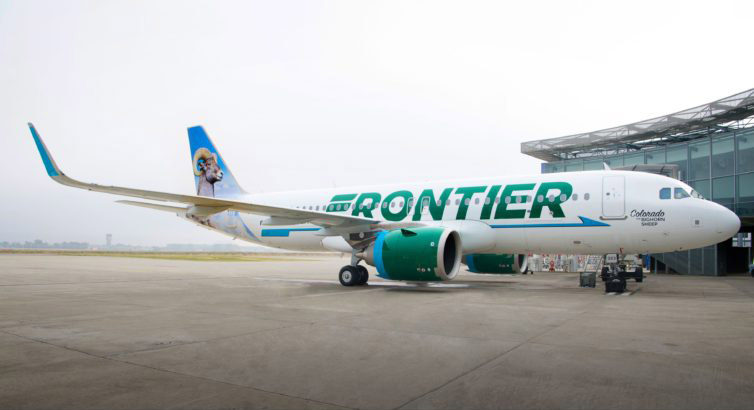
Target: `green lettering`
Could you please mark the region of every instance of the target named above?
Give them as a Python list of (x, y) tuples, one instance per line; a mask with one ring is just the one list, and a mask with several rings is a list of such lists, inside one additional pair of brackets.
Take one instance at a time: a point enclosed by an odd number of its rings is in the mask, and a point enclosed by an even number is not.
[[(411, 192), (404, 190), (397, 191), (390, 194), (385, 198), (381, 207), (382, 217), (388, 221), (401, 221), (407, 216), (409, 208), (408, 202), (413, 196)], [(402, 205), (398, 211), (394, 213), (391, 209), (391, 204), (393, 200), (399, 198), (404, 199), (398, 203), (402, 202)]]
[(495, 215), (495, 219), (517, 219), (524, 218), (526, 214), (525, 209), (509, 210), (507, 208), (509, 204), (506, 202), (506, 198), (510, 197), (509, 203), (513, 204), (516, 203), (518, 198), (521, 198), (521, 202), (524, 202), (526, 196), (515, 196), (511, 194), (516, 191), (526, 191), (534, 188), (535, 184), (531, 183), (527, 184), (517, 184), (507, 185), (504, 189), (501, 196), (501, 200), (496, 209)]
[(465, 220), (467, 212), (471, 199), (474, 194), (484, 192), (487, 187), (485, 186), (475, 186), (471, 187), (465, 187), (457, 188), (455, 194), (462, 194), (463, 196), (460, 203), (456, 218), (458, 220)]
[(480, 219), (489, 219), (493, 208), (495, 204), (495, 199), (502, 185), (493, 185), (490, 189), (486, 197), (484, 205), (482, 209)]
[[(545, 182), (540, 185), (535, 196), (533, 205), (531, 209), (530, 216), (532, 218), (539, 218), (543, 207), (548, 207), (555, 218), (563, 218), (565, 215), (561, 207), (562, 200), (560, 196), (565, 195), (565, 201), (572, 195), (572, 187), (569, 183), (563, 182)], [(558, 193), (552, 195), (552, 202), (548, 196), (550, 190), (557, 190)], [(538, 200), (542, 197), (542, 201)]]
[[(355, 216), (362, 214), (366, 217), (373, 218), (372, 211), (377, 205), (380, 202), (381, 196), (379, 193), (373, 192), (368, 193), (362, 193), (357, 199), (353, 209), (352, 215)], [(372, 201), (368, 204), (364, 203), (369, 199)]]
[(344, 211), (348, 209), (350, 205), (350, 201), (352, 201), (358, 195), (354, 193), (355, 194), (340, 194), (333, 196), (330, 203), (327, 207), (326, 212), (335, 212), (343, 210)]
[(440, 196), (439, 200), (436, 200), (432, 189), (425, 189), (419, 196), (415, 205), (415, 210), (412, 219), (416, 221), (420, 220), (423, 209), (427, 206), (429, 207), (429, 211), (433, 220), (441, 220), (443, 215), (447, 200), (454, 188), (445, 188)]

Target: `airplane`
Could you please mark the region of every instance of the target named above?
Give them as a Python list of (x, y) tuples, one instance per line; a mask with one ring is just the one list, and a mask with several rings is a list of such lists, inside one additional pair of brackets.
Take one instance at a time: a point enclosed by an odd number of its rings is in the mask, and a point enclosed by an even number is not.
[(365, 285), (370, 275), (362, 262), (375, 267), (382, 279), (419, 283), (448, 281), (456, 277), (463, 262), (473, 272), (507, 271), (525, 266), (525, 255), (534, 253), (595, 254), (661, 253), (703, 247), (728, 239), (738, 232), (741, 222), (736, 214), (723, 206), (705, 199), (684, 182), (664, 176), (649, 173), (606, 169), (589, 171), (339, 188), (274, 193), (250, 194), (243, 190), (202, 126), (187, 128), (196, 194), (188, 195), (86, 183), (70, 178), (60, 170), (34, 126), (28, 124), (48, 175), (58, 183), (77, 188), (155, 201), (175, 203), (183, 206), (120, 199), (120, 203), (174, 213), (182, 218), (204, 227), (246, 241), (287, 250), (339, 252), (351, 255), (350, 263), (340, 269), (338, 277), (343, 286)]

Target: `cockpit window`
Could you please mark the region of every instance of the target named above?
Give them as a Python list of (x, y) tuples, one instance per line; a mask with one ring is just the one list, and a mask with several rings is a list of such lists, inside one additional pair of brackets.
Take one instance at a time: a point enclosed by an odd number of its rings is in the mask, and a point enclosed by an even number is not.
[(674, 198), (677, 199), (689, 198), (690, 196), (683, 188), (679, 188), (678, 187), (674, 188)]
[(669, 188), (662, 188), (659, 193), (659, 198), (664, 200), (665, 199), (670, 199), (671, 197), (671, 189)]
[(692, 189), (691, 192), (691, 196), (694, 198), (701, 199), (705, 199), (701, 194), (696, 191)]

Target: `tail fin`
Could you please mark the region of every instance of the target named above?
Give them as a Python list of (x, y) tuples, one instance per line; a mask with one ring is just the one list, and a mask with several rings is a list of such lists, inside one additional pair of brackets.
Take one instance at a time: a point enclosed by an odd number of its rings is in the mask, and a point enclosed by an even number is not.
[(197, 195), (222, 198), (235, 197), (246, 193), (239, 185), (228, 167), (201, 125), (188, 128), (188, 132), (191, 154), (193, 171), (197, 190)]

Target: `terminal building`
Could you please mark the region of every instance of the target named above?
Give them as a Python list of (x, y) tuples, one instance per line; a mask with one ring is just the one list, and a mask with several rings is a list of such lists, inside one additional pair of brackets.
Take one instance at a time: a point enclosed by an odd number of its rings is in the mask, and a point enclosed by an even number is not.
[(661, 173), (684, 181), (705, 197), (723, 205), (737, 213), (742, 221), (741, 233), (735, 238), (710, 247), (678, 252), (649, 255), (651, 267), (655, 271), (681, 274), (722, 275), (747, 271), (752, 260), (751, 233), (754, 227), (754, 88), (722, 99), (675, 113), (626, 125), (586, 133), (521, 143), (521, 152), (544, 161), (541, 173), (566, 172), (603, 169), (605, 163), (612, 169), (625, 169)]

